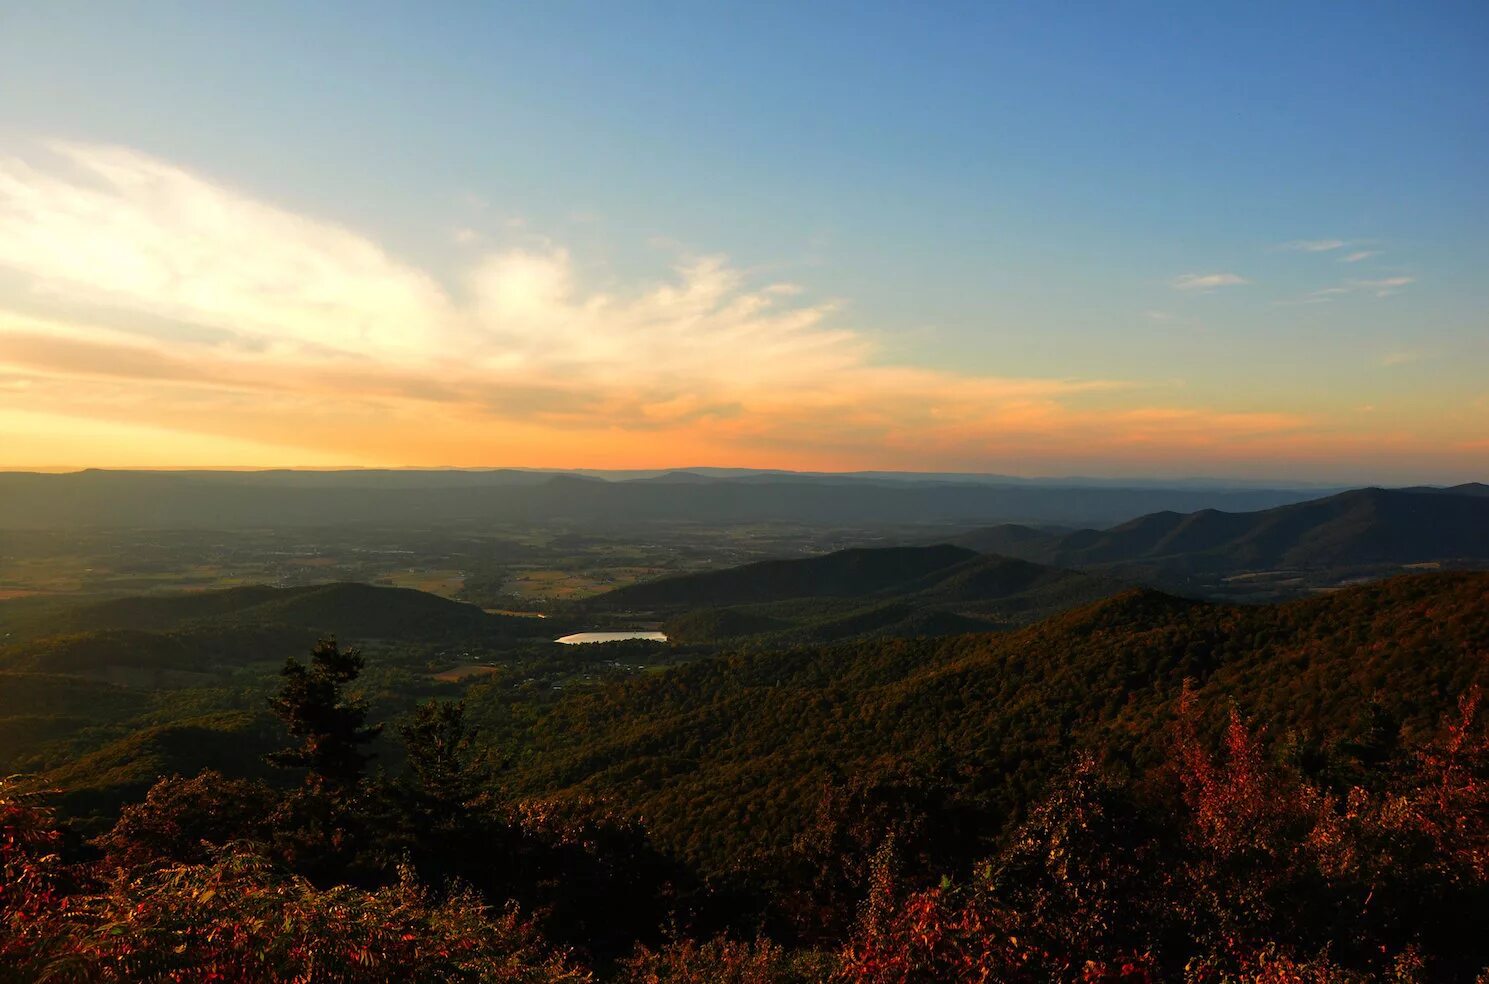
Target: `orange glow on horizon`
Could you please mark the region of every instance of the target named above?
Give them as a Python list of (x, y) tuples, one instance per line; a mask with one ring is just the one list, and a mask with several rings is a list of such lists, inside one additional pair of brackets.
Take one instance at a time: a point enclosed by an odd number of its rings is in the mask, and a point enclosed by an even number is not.
[(167, 163), (122, 148), (54, 144), (55, 168), (0, 157), (0, 264), (26, 277), (27, 294), (0, 298), (0, 467), (138, 467), (419, 466), (643, 469), (693, 465), (808, 470), (976, 471), (1026, 475), (1091, 474), (1247, 475), (1481, 477), (1489, 470), (1488, 406), (1382, 414), (1341, 393), (1325, 406), (1213, 405), (1169, 384), (1119, 378), (1053, 378), (952, 372), (887, 361), (870, 336), (843, 326), (838, 304), (808, 301), (795, 283), (755, 284), (721, 257), (683, 257), (662, 279), (625, 290), (587, 290), (566, 250), (551, 245), (486, 252), (470, 260), (456, 291), (351, 231), (250, 199)]

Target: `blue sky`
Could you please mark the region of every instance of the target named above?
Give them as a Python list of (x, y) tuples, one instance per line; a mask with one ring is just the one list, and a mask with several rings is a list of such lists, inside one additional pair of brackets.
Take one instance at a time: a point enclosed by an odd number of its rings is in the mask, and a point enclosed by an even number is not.
[[(830, 306), (814, 330), (848, 330), (870, 349), (855, 364), (984, 378), (1102, 383), (1126, 395), (1051, 395), (1067, 409), (1287, 415), (1293, 422), (1239, 456), (1154, 433), (1128, 459), (1003, 437), (995, 420), (961, 424), (934, 461), (883, 448), (883, 424), (825, 437), (816, 450), (754, 433), (735, 457), (784, 463), (1059, 471), (1287, 472), (1294, 455), (1320, 477), (1481, 474), (1489, 457), (1489, 277), (1489, 8), (1481, 4), (736, 4), (259, 4), (50, 3), (0, 10), (0, 152), (44, 170), (50, 141), (127, 149), (244, 197), (357, 234), (460, 299), (479, 256), (561, 251), (574, 294), (648, 291), (691, 257), (725, 257), (743, 286), (790, 283), (800, 304)], [(79, 315), (61, 274), (19, 258), (0, 266), (0, 299), (28, 316)], [(86, 301), (91, 319), (145, 303)], [(522, 454), (532, 443), (496, 441), (487, 453)], [(718, 402), (748, 416), (753, 404), (732, 394)], [(220, 435), (278, 446), (268, 433)]]

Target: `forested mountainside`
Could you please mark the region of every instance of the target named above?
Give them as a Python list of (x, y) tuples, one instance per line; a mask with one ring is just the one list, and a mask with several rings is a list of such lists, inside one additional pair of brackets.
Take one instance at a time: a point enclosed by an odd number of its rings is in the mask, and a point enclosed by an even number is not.
[[(11, 980), (284, 979), (681, 982), (1154, 981), (1476, 981), (1489, 962), (1478, 920), (1489, 900), (1489, 734), (1478, 696), (1489, 648), (1489, 573), (1409, 575), (1286, 605), (1237, 607), (1133, 590), (1013, 632), (918, 640), (879, 640), (714, 658), (550, 697), (494, 676), (467, 689), (464, 702), (430, 701), (409, 712), (357, 696), (378, 667), (331, 642), (286, 663), (253, 712), (195, 715), (114, 684), (17, 674), (5, 694), (36, 714), (80, 712), (64, 690), (25, 681), (71, 680), (89, 705), (125, 716), (147, 706), (161, 722), (37, 779), (0, 783), (0, 953)], [(145, 761), (165, 775), (119, 810), (68, 785)], [(185, 746), (208, 772), (168, 776)]]
[(1190, 678), (1207, 704), (1234, 702), (1272, 731), (1304, 745), (1365, 726), (1363, 700), (1411, 732), (1428, 728), (1465, 688), (1484, 679), (1489, 648), (1489, 574), (1411, 575), (1277, 606), (1232, 606), (1184, 600), (1138, 589), (1013, 632), (917, 640), (880, 640), (717, 658), (565, 699), (538, 717), (504, 721), (502, 694), (474, 689), (469, 707), (514, 754), (514, 778), (528, 791), (570, 790), (616, 797), (646, 817), (664, 842), (716, 870), (744, 851), (781, 845), (801, 823), (817, 785), (833, 774), (852, 774), (883, 758), (907, 758), (931, 768), (975, 766), (974, 784), (1006, 818), (1015, 818), (1078, 747), (1142, 766), (1159, 758), (1176, 694)]

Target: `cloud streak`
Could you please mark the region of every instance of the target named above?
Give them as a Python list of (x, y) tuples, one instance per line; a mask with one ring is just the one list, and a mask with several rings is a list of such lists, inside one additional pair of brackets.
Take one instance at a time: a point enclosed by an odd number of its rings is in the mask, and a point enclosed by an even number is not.
[(1346, 281), (1342, 284), (1312, 291), (1301, 300), (1281, 303), (1307, 304), (1326, 303), (1340, 297), (1365, 293), (1372, 294), (1378, 298), (1386, 298), (1399, 293), (1406, 287), (1416, 282), (1416, 278), (1409, 276), (1393, 276), (1373, 279), (1355, 279)]
[(1414, 350), (1404, 350), (1385, 354), (1379, 360), (1380, 366), (1387, 368), (1410, 364), (1422, 360), (1423, 354)]
[(1349, 245), (1346, 241), (1335, 239), (1319, 239), (1315, 240), (1295, 240), (1281, 244), (1277, 248), (1283, 251), (1317, 253), (1334, 251)]
[(1395, 276), (1375, 279), (1352, 280), (1348, 282), (1349, 289), (1358, 291), (1373, 292), (1376, 297), (1387, 297), (1400, 292), (1400, 290), (1416, 282), (1416, 278), (1409, 276)]
[(1197, 293), (1208, 292), (1223, 287), (1247, 285), (1251, 282), (1238, 274), (1225, 272), (1203, 274), (1187, 273), (1174, 278), (1170, 281), (1169, 286), (1176, 291)]

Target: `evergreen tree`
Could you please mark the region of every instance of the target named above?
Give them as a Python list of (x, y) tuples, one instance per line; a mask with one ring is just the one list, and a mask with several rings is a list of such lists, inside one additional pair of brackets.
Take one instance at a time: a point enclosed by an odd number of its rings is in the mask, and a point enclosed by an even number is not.
[(358, 649), (341, 649), (333, 638), (319, 642), (312, 652), (309, 666), (290, 656), (281, 672), (283, 682), (279, 692), (269, 703), (298, 744), (268, 756), (270, 763), (283, 767), (307, 769), (307, 780), (316, 785), (349, 786), (357, 782), (370, 755), (361, 749), (381, 732), (381, 726), (366, 726), (366, 706), (362, 700), (347, 698), (344, 687), (356, 678), (365, 664)]
[(452, 810), (464, 804), (480, 791), (482, 777), (476, 766), (474, 753), (477, 730), (465, 723), (463, 702), (443, 702), (432, 699), (418, 707), (412, 720), (398, 728), (406, 749), (408, 762), (419, 791), (429, 801)]

